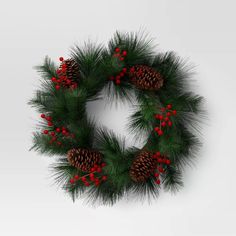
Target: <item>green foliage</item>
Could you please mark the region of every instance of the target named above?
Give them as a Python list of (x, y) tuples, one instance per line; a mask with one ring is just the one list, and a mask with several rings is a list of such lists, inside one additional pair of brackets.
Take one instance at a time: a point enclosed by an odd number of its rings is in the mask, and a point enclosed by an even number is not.
[(108, 50), (111, 55), (117, 47), (128, 52), (127, 56), (125, 60), (126, 64), (130, 65), (143, 64), (149, 64), (153, 59), (155, 54), (154, 53), (154, 47), (152, 43), (153, 40), (148, 37), (148, 35), (141, 32), (137, 33), (126, 33), (116, 32), (114, 36), (110, 41), (108, 44)]
[(152, 131), (155, 124), (154, 116), (159, 110), (161, 106), (159, 99), (154, 93), (150, 92), (143, 93), (142, 91), (136, 91), (136, 100), (137, 104), (134, 108), (135, 112), (130, 116), (128, 128), (131, 129), (129, 130), (135, 134), (136, 134), (137, 138), (140, 137), (140, 132), (144, 134), (148, 134)]
[(124, 187), (124, 183), (129, 183), (130, 179), (128, 172), (129, 168), (129, 164), (132, 159), (127, 157), (125, 154), (125, 144), (124, 140), (120, 140), (111, 132), (109, 132), (105, 129), (101, 129), (103, 130), (98, 130), (97, 134), (95, 137), (95, 148), (99, 150), (104, 156), (104, 160), (107, 164), (106, 168), (105, 169), (109, 175), (109, 179), (116, 185), (118, 189), (120, 189)]
[(34, 98), (28, 103), (31, 105), (37, 108), (39, 112), (43, 113), (47, 113), (51, 115), (54, 120), (59, 120), (59, 119), (63, 120), (64, 125), (65, 124), (69, 124), (73, 123), (77, 121), (85, 116), (85, 104), (87, 96), (86, 91), (84, 91), (84, 90), (80, 88), (72, 91), (65, 90), (67, 89), (56, 91), (52, 94), (42, 91), (37, 91)]
[(181, 171), (176, 167), (172, 165), (170, 166), (168, 166), (165, 171), (165, 175), (163, 179), (164, 187), (167, 191), (171, 190), (169, 191), (175, 192), (179, 190), (179, 188), (183, 187), (182, 176)]
[(77, 46), (75, 46), (72, 50), (72, 58), (78, 63), (80, 70), (80, 80), (79, 87), (82, 88), (86, 89), (87, 95), (87, 99), (95, 99), (97, 95), (97, 94), (103, 87), (106, 80), (105, 79), (101, 69), (102, 59), (103, 47), (101, 46), (97, 46), (91, 43), (86, 43), (82, 49)]
[(192, 66), (188, 65), (186, 61), (183, 60), (173, 52), (168, 52), (166, 53), (161, 53), (155, 56), (152, 66), (154, 68), (158, 71), (160, 72), (164, 79), (164, 84), (162, 88), (158, 93), (159, 94), (163, 94), (161, 93), (167, 94), (170, 98), (173, 94), (175, 95), (179, 95), (183, 93), (187, 90), (189, 90), (189, 81), (190, 81), (193, 74), (192, 70)]
[[(42, 77), (40, 89), (36, 91), (34, 97), (29, 103), (41, 113), (51, 116), (54, 126), (49, 128), (46, 122), (42, 121), (38, 123), (38, 128), (34, 135), (32, 149), (44, 154), (59, 156), (51, 167), (55, 180), (74, 200), (80, 196), (86, 196), (90, 203), (113, 204), (127, 194), (131, 194), (142, 198), (147, 197), (151, 199), (158, 196), (160, 188), (155, 182), (155, 178), (151, 177), (144, 183), (136, 183), (131, 180), (129, 173), (129, 169), (140, 150), (134, 147), (125, 148), (125, 140), (116, 136), (113, 132), (101, 127), (96, 127), (93, 121), (89, 120), (86, 111), (86, 102), (101, 98), (101, 96), (106, 96), (109, 102), (127, 101), (133, 104), (133, 113), (130, 118), (128, 126), (129, 130), (135, 134), (137, 139), (143, 135), (147, 135), (147, 142), (143, 147), (153, 153), (159, 151), (167, 156), (171, 161), (171, 165), (165, 167), (165, 173), (160, 176), (165, 190), (174, 192), (183, 186), (182, 173), (185, 166), (193, 163), (197, 155), (198, 150), (201, 144), (198, 138), (201, 123), (206, 114), (202, 108), (203, 98), (190, 91), (192, 71), (188, 64), (172, 52), (156, 54), (151, 40), (146, 35), (138, 33), (123, 33), (117, 32), (109, 42), (107, 48), (89, 43), (81, 47), (76, 46), (72, 49), (71, 56), (78, 64), (80, 69), (79, 85), (77, 89), (71, 90), (63, 88), (57, 91), (50, 78), (57, 77), (56, 71), (57, 67), (47, 56), (42, 65), (35, 67)], [(84, 174), (69, 164), (66, 157), (68, 150), (73, 148), (92, 148), (101, 152), (106, 165), (103, 170), (108, 179), (99, 186), (85, 187), (79, 180), (73, 185), (68, 184), (69, 180), (76, 174), (80, 175)], [(127, 75), (122, 79), (122, 83), (118, 86), (108, 79), (111, 75), (115, 76), (124, 68), (128, 69), (135, 64), (148, 65), (157, 70), (164, 77), (164, 86), (157, 92), (139, 90), (130, 83)], [(168, 104), (172, 104), (173, 108), (177, 111), (177, 115), (172, 119), (173, 124), (171, 128), (167, 126), (163, 136), (159, 136), (153, 131), (154, 127), (159, 125), (158, 121), (153, 116), (161, 112), (161, 108)], [(50, 142), (51, 136), (43, 134), (42, 130), (54, 131), (56, 127), (63, 127), (67, 128), (69, 132), (74, 134), (75, 138), (60, 136), (61, 146)], [(114, 56), (114, 52), (117, 47), (128, 52), (124, 61), (120, 61)]]

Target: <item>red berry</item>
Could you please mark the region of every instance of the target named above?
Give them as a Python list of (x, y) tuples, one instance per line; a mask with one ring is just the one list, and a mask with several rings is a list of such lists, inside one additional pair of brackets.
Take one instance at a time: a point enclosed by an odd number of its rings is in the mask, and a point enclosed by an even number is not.
[(176, 115), (177, 113), (176, 109), (175, 111), (174, 109), (172, 112), (173, 115)]
[(57, 143), (60, 147), (62, 144), (59, 140)]
[(48, 121), (52, 121), (52, 117), (51, 116), (47, 116), (49, 117), (46, 117), (47, 122)]
[(52, 137), (52, 142), (56, 141), (58, 139), (56, 137)]
[(62, 134), (65, 135), (67, 134), (67, 131), (66, 130), (62, 130)]
[(75, 183), (75, 180), (74, 179), (70, 179), (70, 183), (73, 184)]
[(55, 132), (53, 131), (49, 134), (51, 134), (51, 136), (55, 136)]
[(120, 61), (123, 61), (124, 59), (124, 57), (120, 57)]
[(99, 182), (99, 178), (95, 178), (95, 182)]
[(158, 179), (154, 182), (157, 182), (155, 183), (159, 185), (160, 183), (160, 179)]
[(86, 181), (86, 177), (83, 176), (81, 179), (84, 183)]
[(98, 174), (99, 173), (103, 170), (99, 167), (97, 169)]
[(74, 178), (75, 180), (79, 180), (79, 176), (77, 175), (75, 175)]
[(121, 82), (118, 78), (116, 81), (117, 86), (118, 84), (119, 86)]
[(168, 112), (166, 114), (168, 117), (172, 115), (170, 114), (172, 113)]
[(123, 71), (122, 73), (121, 71), (120, 76), (123, 77), (124, 75)]
[(156, 154), (158, 157), (162, 155), (161, 154), (160, 152), (156, 152)]
[(45, 114), (41, 114), (41, 118), (45, 119), (44, 118), (46, 117)]
[(95, 168), (91, 168), (90, 172), (91, 170), (91, 172), (95, 172), (96, 169)]
[(167, 109), (171, 109), (172, 107), (171, 103), (170, 105), (169, 103), (167, 106)]
[(78, 85), (79, 84), (75, 83), (71, 86), (72, 88), (73, 89), (77, 89)]
[(56, 82), (58, 80), (54, 77), (52, 77), (51, 80), (52, 82)]
[(44, 134), (48, 134), (50, 132), (48, 130), (44, 130), (43, 132)]
[(117, 75), (116, 78), (116, 80), (120, 80), (121, 76), (119, 75)]
[(127, 51), (123, 51), (122, 54), (124, 56), (128, 55), (127, 54)]
[(162, 120), (163, 120), (163, 116), (161, 115), (159, 115), (159, 119)]
[(169, 166), (171, 162), (168, 158), (166, 161), (167, 166), (168, 164)]
[(89, 185), (90, 187), (90, 183), (86, 182), (83, 184), (88, 187)]
[(130, 73), (134, 73), (135, 69), (136, 68), (132, 67), (130, 69)]
[(106, 165), (107, 164), (103, 162), (101, 165), (101, 167), (105, 167)]
[(163, 131), (161, 130), (159, 130), (158, 133), (159, 136), (162, 136), (163, 135)]
[(159, 127), (155, 127), (154, 129), (157, 133), (159, 131)]
[(159, 172), (162, 173), (164, 172), (164, 170), (161, 166), (159, 167), (158, 168)]
[(102, 180), (105, 181), (107, 180), (107, 176), (102, 176)]
[(59, 132), (62, 130), (60, 128), (56, 128), (56, 132), (60, 133)]
[(156, 172), (154, 175), (155, 177), (159, 177), (159, 173)]
[(158, 158), (157, 161), (160, 163), (162, 163), (162, 158)]
[(57, 85), (55, 86), (56, 90), (59, 90), (61, 88), (59, 87), (61, 86)]
[(159, 114), (155, 114), (155, 118), (158, 119), (159, 119), (160, 115)]
[(62, 57), (59, 58), (60, 61), (64, 61), (64, 58)]
[(94, 166), (95, 170), (99, 167), (98, 166), (96, 163)]
[(168, 126), (172, 126), (172, 122), (170, 121), (168, 121)]
[(53, 124), (50, 120), (48, 123), (48, 126), (53, 126)]
[(125, 74), (127, 72), (127, 68), (123, 68), (122, 70)]
[(116, 47), (118, 48), (115, 48), (115, 52), (118, 52), (116, 53), (120, 52), (120, 48)]
[(165, 121), (169, 121), (169, 117), (165, 117), (164, 119)]
[(162, 122), (161, 125), (163, 127), (167, 126), (166, 125), (166, 122)]
[(94, 174), (92, 173), (89, 174), (90, 178), (94, 178)]
[(165, 110), (165, 108), (161, 108), (161, 111), (164, 112)]
[(100, 184), (100, 182), (95, 182), (95, 186), (99, 186)]

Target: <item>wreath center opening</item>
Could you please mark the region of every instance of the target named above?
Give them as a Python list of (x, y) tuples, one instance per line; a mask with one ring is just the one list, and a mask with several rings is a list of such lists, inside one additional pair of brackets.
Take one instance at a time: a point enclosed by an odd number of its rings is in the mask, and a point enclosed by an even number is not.
[(109, 130), (112, 131), (122, 138), (125, 138), (125, 146), (130, 147), (134, 146), (141, 149), (147, 137), (141, 137), (137, 139), (134, 134), (131, 133), (128, 127), (129, 118), (134, 111), (133, 105), (127, 102), (125, 103), (123, 102), (111, 103), (103, 96), (101, 99), (87, 102), (86, 105), (86, 111), (89, 119), (94, 121), (97, 127), (105, 127)]

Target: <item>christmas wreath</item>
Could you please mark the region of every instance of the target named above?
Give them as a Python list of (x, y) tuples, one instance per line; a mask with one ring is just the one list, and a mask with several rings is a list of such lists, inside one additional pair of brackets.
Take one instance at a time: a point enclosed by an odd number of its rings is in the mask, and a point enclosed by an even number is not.
[[(113, 204), (125, 195), (152, 197), (157, 197), (162, 185), (165, 190), (176, 191), (183, 185), (182, 178), (182, 172), (185, 165), (192, 163), (200, 145), (198, 137), (199, 125), (204, 114), (202, 107), (202, 97), (190, 91), (189, 83), (192, 73), (190, 67), (173, 52), (161, 53), (155, 53), (152, 41), (145, 36), (134, 33), (121, 33), (117, 32), (110, 41), (107, 47), (99, 46), (89, 43), (82, 47), (74, 46), (69, 59), (60, 58), (59, 66), (55, 65), (47, 56), (43, 64), (36, 67), (42, 76), (41, 85), (29, 103), (42, 114), (37, 129), (33, 135), (33, 149), (45, 154), (56, 156), (51, 168), (56, 182), (75, 200), (79, 196), (86, 195), (88, 200), (93, 202), (98, 200), (104, 204)], [(98, 127), (94, 121), (89, 119), (86, 110), (86, 103), (106, 96), (109, 101), (125, 100), (133, 104), (135, 111), (131, 116), (129, 122), (130, 132), (135, 132), (137, 137), (145, 135), (147, 141), (141, 149), (134, 147), (126, 148), (124, 140), (119, 138), (114, 132), (102, 127)]]

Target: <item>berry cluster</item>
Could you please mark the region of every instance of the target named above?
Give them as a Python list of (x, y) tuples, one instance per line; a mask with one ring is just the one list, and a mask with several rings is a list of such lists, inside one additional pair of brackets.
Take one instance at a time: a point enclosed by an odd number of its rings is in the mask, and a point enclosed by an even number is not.
[(119, 59), (120, 61), (124, 61), (124, 60), (127, 55), (127, 51), (125, 50), (121, 51), (121, 49), (117, 47), (116, 49), (115, 47), (115, 53), (114, 51), (113, 57), (115, 57)]
[(62, 63), (59, 69), (56, 71), (57, 75), (58, 78), (54, 77), (51, 78), (51, 80), (55, 85), (56, 90), (60, 90), (62, 87), (67, 88), (76, 89), (78, 85), (76, 84), (78, 83), (74, 82), (70, 79), (68, 79), (66, 75), (67, 71), (67, 66), (65, 62), (64, 64), (64, 59), (65, 58), (61, 57), (59, 59)]
[(46, 116), (45, 114), (41, 114), (41, 118), (47, 121), (48, 128), (49, 126), (50, 128), (50, 132), (48, 129), (44, 130), (43, 129), (43, 134), (52, 136), (51, 137), (50, 144), (54, 143), (61, 147), (62, 143), (60, 140), (63, 137), (71, 138), (75, 138), (75, 136), (74, 134), (69, 132), (67, 128), (63, 127), (55, 127), (51, 116)]
[(165, 107), (161, 108), (161, 114), (155, 114), (155, 119), (159, 120), (160, 122), (159, 126), (155, 127), (154, 129), (160, 137), (161, 136), (164, 134), (163, 128), (167, 127), (171, 127), (172, 125), (171, 116), (175, 116), (177, 113), (177, 111), (176, 110), (172, 110), (172, 106), (173, 105), (169, 104)]
[(160, 152), (155, 152), (157, 153), (153, 154), (153, 158), (156, 159), (157, 163), (157, 167), (155, 172), (154, 175), (156, 184), (160, 185), (159, 184), (161, 183), (160, 178), (160, 174), (164, 173), (165, 171), (164, 167), (167, 165), (170, 165), (171, 161), (166, 157), (168, 156), (163, 155), (162, 156)]
[(100, 165), (94, 165), (93, 169), (92, 167), (89, 174), (84, 175), (80, 177), (79, 175), (75, 175), (74, 177), (69, 180), (70, 184), (73, 185), (77, 182), (80, 181), (86, 186), (90, 186), (92, 184), (96, 185), (94, 186), (99, 186), (102, 182), (107, 180), (107, 176), (105, 175), (101, 175), (102, 169), (102, 168), (106, 166), (105, 162)]
[(121, 81), (121, 78), (125, 76), (127, 72), (127, 68), (123, 68), (120, 72), (120, 73), (115, 76), (110, 76), (110, 80), (115, 82), (117, 84), (115, 85), (120, 85)]
[[(114, 76), (110, 76), (110, 80), (115, 82), (116, 85), (120, 85), (121, 81), (121, 79), (125, 76), (127, 72), (127, 68), (123, 68), (118, 74)], [(115, 47), (115, 53), (114, 51), (113, 57), (114, 57), (121, 61), (125, 61), (124, 60), (127, 55), (127, 51), (125, 50), (121, 51), (121, 49), (117, 47), (116, 49)]]

